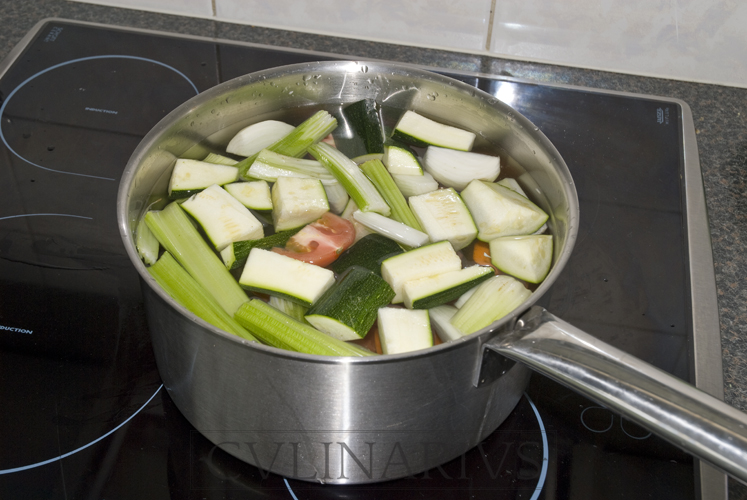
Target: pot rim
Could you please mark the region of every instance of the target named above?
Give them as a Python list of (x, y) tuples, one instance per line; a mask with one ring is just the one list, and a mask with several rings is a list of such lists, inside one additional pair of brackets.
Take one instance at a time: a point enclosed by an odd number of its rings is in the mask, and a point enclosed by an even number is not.
[[(502, 331), (512, 330), (517, 318), (538, 301), (554, 283), (569, 259), (577, 239), (579, 214), (579, 205), (577, 193), (570, 171), (557, 149), (538, 127), (514, 108), (482, 90), (450, 77), (407, 64), (364, 60), (343, 60), (339, 61), (318, 61), (281, 66), (250, 73), (219, 84), (189, 99), (167, 114), (146, 134), (132, 154), (123, 172), (119, 186), (117, 200), (117, 218), (120, 234), (127, 253), (142, 281), (163, 300), (191, 321), (200, 325), (204, 330), (225, 340), (235, 342), (237, 347), (259, 351), (269, 355), (322, 364), (382, 364), (437, 355), (456, 348), (467, 342), (477, 341), (479, 346), (497, 335)], [(150, 275), (136, 250), (131, 223), (128, 216), (127, 198), (135, 174), (145, 154), (172, 123), (188, 115), (202, 104), (223, 94), (229, 90), (264, 80), (300, 73), (333, 72), (367, 72), (373, 76), (397, 71), (406, 72), (415, 77), (442, 83), (482, 101), (485, 106), (505, 115), (511, 113), (513, 120), (536, 140), (538, 146), (554, 159), (553, 165), (564, 185), (565, 195), (569, 201), (566, 243), (558, 258), (553, 264), (549, 274), (534, 292), (512, 312), (488, 326), (454, 341), (445, 342), (425, 349), (399, 354), (362, 357), (334, 357), (294, 352), (246, 340), (217, 328), (203, 320), (171, 298)]]

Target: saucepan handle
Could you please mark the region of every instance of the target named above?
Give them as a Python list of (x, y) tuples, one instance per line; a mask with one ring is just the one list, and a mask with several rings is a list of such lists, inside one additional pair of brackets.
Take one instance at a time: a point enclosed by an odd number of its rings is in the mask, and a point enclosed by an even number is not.
[(583, 332), (540, 307), (533, 307), (519, 319), (513, 332), (499, 336), (487, 343), (485, 347), (515, 361), (520, 362), (635, 422), (677, 446), (742, 481), (747, 483), (747, 415), (669, 374)]

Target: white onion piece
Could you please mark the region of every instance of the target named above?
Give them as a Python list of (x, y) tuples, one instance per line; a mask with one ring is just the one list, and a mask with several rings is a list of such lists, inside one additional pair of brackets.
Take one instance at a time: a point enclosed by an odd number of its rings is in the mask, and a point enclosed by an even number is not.
[(273, 144), (288, 135), (295, 127), (286, 123), (274, 120), (266, 120), (246, 127), (237, 133), (227, 145), (226, 150), (229, 153), (248, 157), (253, 155)]
[(429, 193), (438, 189), (438, 183), (429, 172), (424, 172), (423, 175), (411, 175), (391, 174), (397, 186), (405, 197), (415, 196)]
[(472, 180), (482, 180), (490, 182), (494, 181), (500, 173), (500, 157), (485, 155), (477, 153), (468, 152), (429, 146), (426, 151), (424, 159), (424, 165), (427, 172), (431, 174), (436, 181), (447, 187), (452, 187), (461, 192)]
[(428, 310), (432, 327), (443, 342), (454, 341), (464, 336), (464, 333), (460, 331), (451, 324), (450, 320), (458, 310), (456, 307), (448, 305), (441, 305)]
[(352, 214), (354, 219), (368, 228), (401, 244), (412, 248), (419, 247), (429, 242), (429, 238), (427, 234), (410, 227), (404, 224), (374, 212), (365, 212), (357, 211)]

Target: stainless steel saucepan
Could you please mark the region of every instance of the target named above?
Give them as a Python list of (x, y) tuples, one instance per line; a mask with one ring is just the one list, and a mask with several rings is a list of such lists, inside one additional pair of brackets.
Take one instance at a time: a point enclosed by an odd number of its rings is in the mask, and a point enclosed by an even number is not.
[[(554, 379), (609, 408), (741, 480), (747, 481), (747, 419), (742, 413), (671, 376), (580, 331), (532, 304), (552, 285), (565, 266), (576, 240), (579, 216), (576, 192), (567, 166), (549, 140), (523, 116), (491, 96), (450, 78), (404, 66), (374, 62), (327, 62), (295, 65), (263, 71), (223, 83), (189, 100), (165, 117), (143, 140), (130, 159), (121, 182), (117, 204), (119, 229), (131, 259), (140, 275), (158, 369), (169, 395), (193, 426), (228, 453), (257, 466), (288, 477), (330, 483), (366, 483), (402, 477), (437, 466), (476, 446), (503, 422), (521, 398), (532, 369)], [(367, 97), (382, 103), (383, 119), (391, 123), (407, 108), (440, 121), (477, 132), (477, 148), (499, 152), (505, 170), (521, 184), (530, 197), (550, 215), (549, 224), (554, 240), (553, 268), (544, 282), (516, 312), (465, 338), (409, 354), (353, 359), (305, 355), (250, 343), (212, 327), (174, 302), (153, 280), (138, 257), (133, 238), (136, 223), (148, 208), (163, 202), (171, 169), (176, 157), (202, 158), (208, 151), (221, 152), (234, 133), (251, 123), (274, 118), (297, 124), (317, 109), (334, 110)]]

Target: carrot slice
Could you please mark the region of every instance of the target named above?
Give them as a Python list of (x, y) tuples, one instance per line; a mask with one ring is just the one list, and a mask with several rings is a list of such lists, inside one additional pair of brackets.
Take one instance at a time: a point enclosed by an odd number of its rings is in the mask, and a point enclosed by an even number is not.
[(476, 264), (481, 265), (488, 266), (492, 266), (491, 258), (490, 253), (490, 249), (488, 243), (478, 240), (474, 242), (473, 249), (473, 260)]

